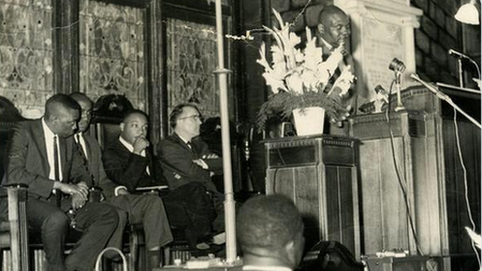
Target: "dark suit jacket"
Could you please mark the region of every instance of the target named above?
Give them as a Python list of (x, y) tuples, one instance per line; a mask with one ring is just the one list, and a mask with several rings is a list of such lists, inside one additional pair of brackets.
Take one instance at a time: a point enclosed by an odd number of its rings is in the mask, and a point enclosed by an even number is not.
[(93, 184), (88, 186), (97, 186), (102, 188), (104, 196), (108, 199), (114, 196), (114, 190), (117, 185), (108, 178), (105, 172), (102, 159), (102, 152), (97, 140), (88, 134), (84, 134), (83, 137), (85, 141), (87, 154), (88, 158), (88, 164), (89, 170), (92, 175), (93, 179)]
[[(153, 158), (148, 148), (146, 151), (146, 158), (131, 152), (118, 140), (106, 146), (103, 155), (103, 160), (106, 174), (112, 181), (118, 185), (125, 185), (130, 193), (134, 192), (137, 187), (155, 186), (167, 184), (164, 179), (162, 174), (162, 170), (160, 166)], [(149, 166), (150, 176), (146, 171), (146, 166)]]
[[(11, 143), (9, 147), (9, 153), (7, 159), (7, 168), (5, 177), (2, 183), (23, 183), (28, 185), (29, 196), (38, 198), (47, 199), (51, 194), (53, 187), (54, 181), (49, 179), (50, 167), (48, 161), (44, 134), (41, 119), (22, 122), (17, 125), (14, 131)], [(82, 159), (78, 151), (75, 151), (73, 137), (65, 138), (59, 137), (59, 145), (61, 168), (63, 178), (62, 182), (71, 183), (77, 183), (81, 181), (89, 182), (89, 175), (82, 163)]]
[(200, 182), (210, 191), (218, 191), (211, 179), (210, 172), (218, 173), (222, 173), (222, 159), (218, 158), (214, 159), (203, 159), (207, 164), (209, 169), (207, 170), (194, 163), (193, 161), (211, 153), (208, 148), (207, 144), (202, 141), (199, 137), (193, 138), (191, 141), (192, 150), (175, 132), (161, 141), (159, 142), (158, 149), (158, 153), (164, 175), (171, 189), (172, 190), (190, 182)]

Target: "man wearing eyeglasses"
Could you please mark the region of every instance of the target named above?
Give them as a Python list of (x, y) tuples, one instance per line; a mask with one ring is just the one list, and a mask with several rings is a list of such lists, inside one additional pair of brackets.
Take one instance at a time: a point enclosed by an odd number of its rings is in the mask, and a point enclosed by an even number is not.
[[(125, 114), (124, 118), (119, 127), (121, 131), (119, 139), (111, 144), (106, 145), (103, 155), (103, 160), (106, 174), (111, 180), (119, 185), (114, 192), (116, 196), (120, 194), (133, 193), (140, 187), (152, 187), (166, 184), (161, 166), (152, 154), (148, 137), (148, 116), (140, 110), (134, 110)], [(192, 250), (210, 248), (203, 239), (211, 234), (210, 222), (215, 216), (213, 207), (209, 205), (205, 188), (199, 184), (190, 184), (181, 186), (171, 186), (168, 194), (162, 197), (171, 226), (185, 230), (185, 235)]]
[(159, 157), (164, 170), (164, 174), (172, 190), (190, 182), (196, 182), (200, 183), (209, 191), (219, 193), (211, 179), (211, 174), (221, 173), (222, 169), (222, 161), (219, 156), (209, 151), (207, 144), (203, 142), (199, 136), (202, 122), (200, 112), (196, 106), (192, 104), (182, 104), (175, 107), (172, 112), (170, 118), (170, 124), (174, 131), (174, 133), (163, 140), (159, 143), (158, 150)]
[[(219, 193), (211, 179), (211, 174), (217, 174), (222, 172), (222, 161), (220, 157), (209, 151), (208, 145), (199, 138), (202, 115), (196, 105), (187, 103), (176, 106), (173, 110), (170, 116), (170, 124), (174, 132), (171, 135), (160, 141), (157, 149), (164, 175), (172, 192), (177, 192), (180, 197), (191, 197), (191, 193), (188, 192), (189, 187), (201, 187), (205, 192), (207, 191), (213, 197), (216, 207), (222, 203), (223, 194)], [(199, 211), (198, 214), (205, 213), (205, 218), (209, 217), (211, 222), (216, 215), (213, 209), (213, 201), (202, 203), (203, 208), (198, 207)], [(191, 202), (199, 201), (204, 198), (198, 194), (198, 198)], [(221, 231), (223, 227), (218, 227), (214, 230)], [(209, 213), (214, 214), (214, 216), (208, 216)], [(218, 215), (222, 213), (218, 211)]]

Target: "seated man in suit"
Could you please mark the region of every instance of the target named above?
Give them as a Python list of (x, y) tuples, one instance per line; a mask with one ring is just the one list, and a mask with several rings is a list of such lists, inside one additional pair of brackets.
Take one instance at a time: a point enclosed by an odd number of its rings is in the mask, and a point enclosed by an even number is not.
[(199, 137), (202, 116), (196, 105), (192, 104), (180, 104), (174, 108), (170, 116), (170, 124), (175, 133), (160, 141), (158, 148), (158, 153), (164, 171), (164, 175), (170, 185), (171, 189), (175, 189), (185, 184), (195, 182), (202, 184), (206, 189), (215, 195), (219, 194), (214, 184), (211, 179), (211, 174), (222, 173), (222, 160), (208, 149), (208, 145)]
[[(118, 140), (106, 146), (104, 151), (103, 158), (106, 173), (110, 179), (119, 185), (125, 186), (126, 190), (132, 193), (139, 187), (165, 185), (166, 183), (162, 173), (161, 167), (153, 157), (149, 148), (150, 142), (146, 139), (148, 128), (148, 119), (146, 114), (139, 110), (135, 110), (127, 112), (120, 126), (121, 133)], [(163, 196), (170, 222), (172, 226), (185, 229), (185, 234), (191, 248), (194, 249), (206, 249), (210, 247), (203, 243), (203, 239), (211, 234), (210, 222), (214, 217), (214, 209), (209, 205), (210, 200), (203, 186), (199, 184), (190, 184), (179, 189), (179, 187), (172, 187), (168, 195)]]
[[(161, 247), (171, 242), (173, 238), (168, 220), (162, 199), (154, 194), (150, 194), (134, 195), (129, 193), (126, 188), (120, 187), (107, 178), (102, 162), (100, 146), (96, 140), (87, 133), (91, 119), (91, 113), (93, 105), (92, 101), (83, 93), (73, 93), (70, 96), (79, 103), (82, 112), (80, 120), (78, 124), (78, 132), (73, 136), (85, 161), (87, 170), (92, 174), (92, 182), (90, 186), (100, 186), (103, 190), (107, 202), (119, 209), (120, 217), (127, 211), (128, 217), (128, 221), (132, 224), (142, 224), (146, 237), (146, 246), (149, 252), (149, 270), (159, 266), (160, 261), (159, 256), (159, 251)], [(121, 248), (122, 242), (115, 243), (110, 246)], [(122, 233), (124, 224), (119, 229)]]
[(157, 149), (164, 175), (171, 189), (177, 189), (183, 187), (187, 184), (195, 184), (202, 185), (209, 193), (213, 199), (214, 207), (218, 216), (212, 224), (216, 231), (220, 232), (224, 230), (224, 211), (223, 207), (224, 195), (219, 193), (215, 185), (211, 179), (211, 175), (222, 173), (222, 159), (217, 155), (210, 151), (207, 144), (199, 137), (202, 116), (196, 105), (188, 103), (177, 105), (172, 111), (170, 117), (170, 124), (174, 131), (171, 135), (160, 141)]
[[(3, 183), (23, 183), (29, 186), (28, 190), (27, 215), (29, 227), (33, 230), (40, 231), (48, 265), (47, 270), (51, 271), (92, 270), (98, 255), (106, 245), (110, 238), (121, 238), (121, 236), (112, 236), (118, 225), (118, 216), (114, 209), (108, 205), (87, 201), (89, 190), (86, 184), (89, 180), (89, 176), (82, 164), (81, 157), (74, 147), (73, 134), (77, 127), (77, 122), (80, 117), (80, 108), (76, 101), (66, 95), (56, 94), (47, 100), (45, 107), (45, 115), (40, 119), (22, 122), (15, 128), (7, 159), (6, 177)], [(75, 221), (77, 229), (83, 232), (82, 236), (66, 259), (64, 261), (64, 245), (69, 223), (72, 219), (65, 214), (70, 208), (76, 211)]]
[(303, 222), (298, 210), (291, 200), (284, 196), (278, 195), (271, 195), (267, 196), (261, 195), (250, 199), (240, 208), (236, 223), (237, 234), (237, 238), (243, 254), (243, 270), (250, 271), (285, 271), (294, 270), (300, 262), (303, 252), (304, 245), (303, 228)]

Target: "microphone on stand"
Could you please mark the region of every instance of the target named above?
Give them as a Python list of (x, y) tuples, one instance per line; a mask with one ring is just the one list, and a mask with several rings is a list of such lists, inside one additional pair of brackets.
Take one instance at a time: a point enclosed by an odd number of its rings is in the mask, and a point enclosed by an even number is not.
[(388, 102), (389, 94), (381, 85), (377, 85), (374, 90), (375, 90), (375, 91), (387, 104), (389, 101)]
[(404, 107), (401, 100), (401, 74), (405, 71), (406, 67), (402, 61), (396, 58), (394, 58), (389, 65), (389, 69), (395, 72), (395, 80), (397, 95), (397, 106), (395, 107), (395, 111), (397, 112), (405, 109), (404, 108)]
[(452, 107), (463, 115), (475, 125), (480, 129), (482, 127), (480, 123), (464, 111), (458, 106), (453, 102), (449, 95), (446, 94), (440, 91), (439, 91), (438, 87), (436, 87), (424, 81), (416, 74), (411, 73), (413, 74), (410, 75), (411, 78), (425, 86), (425, 87), (439, 98), (444, 101), (445, 101), (452, 106)]
[(462, 63), (461, 59), (466, 59), (469, 61), (476, 67), (478, 75), (478, 79), (480, 80), (481, 78), (481, 74), (479, 66), (472, 58), (467, 55), (457, 51), (453, 49), (449, 49), (448, 52), (448, 54), (454, 57), (457, 57), (458, 59), (458, 65), (459, 81), (460, 87), (464, 87), (463, 84), (463, 74)]
[(465, 58), (469, 60), (473, 60), (470, 57), (464, 54), (453, 49), (449, 49), (448, 52), (448, 54), (452, 56), (461, 58)]

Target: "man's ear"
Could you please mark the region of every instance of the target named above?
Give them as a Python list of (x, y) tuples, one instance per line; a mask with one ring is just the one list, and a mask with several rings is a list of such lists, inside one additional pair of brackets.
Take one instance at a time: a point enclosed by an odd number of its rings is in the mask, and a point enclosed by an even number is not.
[(321, 36), (322, 35), (324, 34), (324, 25), (321, 23), (320, 22), (317, 26), (317, 30)]
[(121, 132), (125, 131), (124, 130), (125, 125), (122, 121), (122, 123), (120, 123), (119, 127)]
[(294, 240), (291, 240), (293, 241), (289, 241), (285, 246), (285, 250), (287, 259), (288, 260), (291, 267), (294, 268), (295, 268), (298, 263), (297, 254), (297, 250), (296, 252), (297, 247)]

